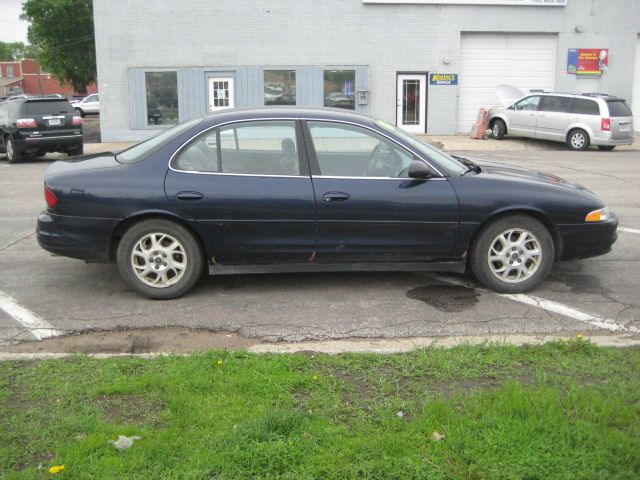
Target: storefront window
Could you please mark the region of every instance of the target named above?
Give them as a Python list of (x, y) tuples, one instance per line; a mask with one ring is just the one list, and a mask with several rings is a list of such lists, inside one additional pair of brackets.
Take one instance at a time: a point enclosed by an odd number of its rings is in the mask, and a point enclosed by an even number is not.
[(177, 79), (177, 72), (173, 71), (166, 71), (162, 72), (145, 72), (146, 88), (147, 112), (147, 125), (172, 125), (178, 123), (178, 102)]
[(264, 70), (264, 105), (296, 105), (296, 74), (295, 70)]
[(327, 107), (341, 108), (355, 110), (355, 70), (324, 70), (324, 105)]

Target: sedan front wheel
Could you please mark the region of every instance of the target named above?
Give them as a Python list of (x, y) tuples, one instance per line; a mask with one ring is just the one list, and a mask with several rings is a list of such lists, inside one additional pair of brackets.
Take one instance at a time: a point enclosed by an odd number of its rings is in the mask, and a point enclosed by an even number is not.
[(123, 279), (137, 292), (149, 298), (158, 299), (167, 299), (176, 298), (185, 294), (192, 288), (201, 276), (204, 265), (203, 254), (199, 244), (192, 234), (182, 226), (167, 220), (154, 219), (140, 222), (128, 229), (120, 241), (117, 252), (118, 269)]
[(530, 217), (522, 215), (516, 215), (501, 218), (491, 223), (482, 230), (472, 249), (471, 255), (471, 269), (479, 281), (492, 290), (502, 293), (522, 293), (532, 290), (542, 283), (549, 273), (552, 267), (555, 255), (555, 249), (553, 240), (547, 228), (538, 221)]

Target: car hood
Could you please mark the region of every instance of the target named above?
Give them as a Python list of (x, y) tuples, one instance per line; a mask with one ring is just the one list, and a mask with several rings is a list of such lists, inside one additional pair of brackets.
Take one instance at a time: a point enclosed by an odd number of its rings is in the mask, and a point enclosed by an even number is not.
[(495, 87), (495, 92), (500, 101), (503, 107), (507, 107), (511, 105), (516, 101), (525, 96), (525, 94), (519, 89), (513, 86), (506, 84), (502, 84)]
[(573, 190), (577, 190), (594, 195), (592, 192), (583, 186), (555, 175), (513, 166), (505, 165), (497, 162), (467, 157), (480, 166), (484, 174), (501, 177), (506, 179), (517, 180), (540, 183)]
[(118, 167), (123, 165), (116, 161), (114, 153), (110, 152), (75, 157), (71, 157), (54, 162), (45, 172), (45, 180), (61, 175), (67, 175), (101, 169), (105, 169)]

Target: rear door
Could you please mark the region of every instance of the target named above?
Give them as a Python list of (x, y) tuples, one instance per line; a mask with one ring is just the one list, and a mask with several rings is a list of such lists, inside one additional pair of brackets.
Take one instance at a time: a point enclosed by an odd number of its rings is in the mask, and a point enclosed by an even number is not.
[(536, 126), (537, 122), (538, 108), (541, 98), (540, 96), (531, 96), (525, 98), (514, 104), (513, 111), (510, 111), (508, 116), (509, 120), (508, 133), (512, 135), (520, 136), (535, 137)]
[(224, 264), (266, 264), (307, 262), (314, 252), (315, 240), (314, 195), (298, 122), (291, 120), (261, 120), (235, 123), (209, 130), (192, 141), (174, 157), (165, 180), (165, 190), (169, 199), (176, 208), (199, 224), (206, 233), (215, 254), (215, 261)]
[(415, 179), (408, 178), (407, 169), (416, 156), (391, 140), (373, 131), (360, 126), (328, 121), (306, 121), (305, 137), (308, 142), (317, 216), (317, 262), (322, 263), (392, 261), (428, 261), (446, 259), (451, 255), (458, 229), (458, 200), (453, 188), (445, 178)]
[[(79, 125), (73, 125), (74, 119), (76, 115), (75, 111), (69, 102), (65, 99), (35, 99), (25, 101), (22, 107), (20, 114), (21, 118), (27, 118), (34, 119), (36, 123), (36, 129), (29, 137), (39, 136), (44, 138), (73, 135), (80, 129)], [(38, 131), (38, 135), (34, 134)]]
[(633, 116), (631, 110), (625, 101), (621, 99), (611, 99), (606, 101), (611, 121), (611, 138), (617, 140), (632, 139), (634, 135), (633, 120)]
[(566, 128), (569, 124), (570, 115), (568, 113), (571, 102), (571, 97), (548, 95), (543, 97), (539, 105), (536, 128), (536, 138), (560, 141), (564, 141), (566, 134)]

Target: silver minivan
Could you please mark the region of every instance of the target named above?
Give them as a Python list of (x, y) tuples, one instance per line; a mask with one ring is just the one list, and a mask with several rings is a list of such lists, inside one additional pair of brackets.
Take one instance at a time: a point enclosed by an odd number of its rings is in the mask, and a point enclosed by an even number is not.
[(603, 94), (594, 93), (574, 94), (548, 93), (531, 93), (525, 96), (520, 90), (508, 85), (501, 85), (496, 88), (496, 93), (504, 106), (490, 109), (488, 123), (493, 138), (500, 140), (507, 136), (517, 136), (564, 142), (573, 150), (586, 150), (591, 144), (602, 150), (612, 151), (617, 145), (628, 145), (634, 143), (633, 115), (624, 99)]

